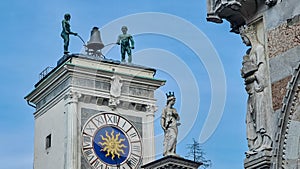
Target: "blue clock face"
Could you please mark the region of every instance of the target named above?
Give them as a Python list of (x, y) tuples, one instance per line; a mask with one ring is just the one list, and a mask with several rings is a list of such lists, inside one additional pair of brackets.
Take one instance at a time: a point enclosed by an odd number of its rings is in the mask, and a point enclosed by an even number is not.
[(115, 165), (122, 164), (127, 158), (129, 153), (130, 147), (128, 140), (123, 131), (113, 126), (106, 126), (100, 129), (96, 133), (94, 137), (93, 146), (95, 152), (98, 157), (99, 158), (104, 162), (111, 165)]
[(142, 155), (142, 143), (140, 135), (136, 129), (133, 124), (124, 117), (116, 114), (110, 113), (100, 113), (95, 115), (88, 119), (82, 130), (82, 152), (85, 157), (87, 162), (95, 169), (107, 169), (114, 168), (119, 165), (123, 169), (137, 169), (141, 163)]

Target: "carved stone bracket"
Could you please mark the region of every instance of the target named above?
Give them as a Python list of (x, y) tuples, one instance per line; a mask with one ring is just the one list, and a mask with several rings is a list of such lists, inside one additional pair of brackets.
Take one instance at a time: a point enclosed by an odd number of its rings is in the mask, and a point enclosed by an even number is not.
[(110, 108), (115, 109), (120, 103), (120, 102), (119, 98), (118, 98), (111, 96), (109, 100), (109, 107), (112, 107)]
[(270, 169), (271, 163), (271, 161), (272, 155), (270, 151), (262, 151), (257, 154), (245, 159), (244, 164), (245, 169)]
[(225, 19), (230, 22), (231, 26), (231, 32), (238, 33), (239, 33), (239, 27), (240, 27), (246, 24), (247, 20), (248, 20), (257, 14), (259, 8), (265, 4), (269, 6), (269, 7), (274, 6), (277, 2), (277, 0), (265, 0), (265, 2), (261, 1), (251, 0), (207, 0), (207, 21), (218, 23), (223, 23), (222, 19)]

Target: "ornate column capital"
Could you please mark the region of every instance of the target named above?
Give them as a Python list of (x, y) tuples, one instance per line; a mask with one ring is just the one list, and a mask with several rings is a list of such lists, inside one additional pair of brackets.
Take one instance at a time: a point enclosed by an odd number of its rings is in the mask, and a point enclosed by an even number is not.
[(147, 113), (147, 116), (153, 116), (154, 118), (154, 114), (158, 109), (156, 105), (147, 105), (146, 109)]
[(73, 103), (77, 103), (80, 97), (82, 97), (82, 94), (77, 92), (78, 91), (69, 90), (65, 96), (65, 97), (64, 99), (68, 102), (65, 104)]

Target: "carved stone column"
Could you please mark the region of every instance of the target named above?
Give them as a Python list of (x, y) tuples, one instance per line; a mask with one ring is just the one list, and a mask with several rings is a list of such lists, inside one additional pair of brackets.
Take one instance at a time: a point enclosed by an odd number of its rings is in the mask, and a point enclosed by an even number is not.
[(71, 90), (70, 90), (65, 97), (65, 103), (66, 123), (65, 146), (65, 169), (78, 169), (79, 165), (79, 151), (78, 144), (79, 140), (78, 131), (80, 131), (79, 122), (78, 104), (78, 100), (81, 96), (82, 95), (78, 93)]

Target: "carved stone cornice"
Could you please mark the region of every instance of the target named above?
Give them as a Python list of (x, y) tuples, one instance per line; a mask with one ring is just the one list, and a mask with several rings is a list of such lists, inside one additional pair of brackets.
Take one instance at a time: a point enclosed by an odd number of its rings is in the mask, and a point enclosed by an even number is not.
[[(123, 109), (130, 110), (138, 111), (147, 113), (147, 115), (152, 115), (154, 116), (155, 107), (153, 104), (154, 103), (148, 103), (148, 102), (144, 100), (138, 101), (140, 102), (134, 101), (132, 99), (132, 101), (122, 98), (115, 98), (108, 95), (98, 96), (94, 96), (87, 94), (81, 94), (81, 96), (78, 100), (79, 102), (88, 104), (92, 104), (100, 106), (108, 106), (113, 110), (115, 110), (117, 108)], [(111, 101), (115, 101), (116, 103), (114, 106), (110, 104), (112, 104)], [(148, 111), (152, 111), (153, 112), (148, 112)], [(111, 100), (114, 99), (116, 100)], [(152, 105), (154, 106), (153, 108)], [(147, 108), (149, 107), (150, 109)], [(150, 108), (149, 106), (150, 104)]]
[(141, 168), (148, 169), (171, 169), (169, 168), (176, 169), (196, 169), (204, 163), (200, 162), (196, 162), (186, 159), (183, 158), (178, 156), (166, 156), (162, 158), (149, 163), (142, 166), (141, 167)]
[(254, 17), (257, 13), (260, 7), (264, 5), (268, 5), (270, 7), (276, 4), (278, 0), (266, 0), (263, 2), (264, 1), (254, 0), (207, 0), (207, 21), (218, 23), (222, 23), (223, 21), (221, 20), (225, 19), (231, 23), (231, 32), (238, 33), (239, 33), (239, 27), (246, 24), (246, 22)]
[(263, 151), (256, 154), (254, 155), (249, 158), (247, 158), (245, 159), (244, 164), (245, 169), (269, 169), (271, 165), (271, 160), (272, 156), (271, 152), (267, 151)]

